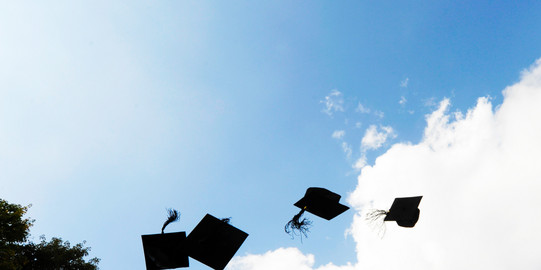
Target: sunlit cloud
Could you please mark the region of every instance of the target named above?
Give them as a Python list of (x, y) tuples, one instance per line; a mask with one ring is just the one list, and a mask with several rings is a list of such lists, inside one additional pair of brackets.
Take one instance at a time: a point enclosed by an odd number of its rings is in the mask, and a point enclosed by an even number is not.
[(367, 158), (365, 154), (363, 153), (361, 157), (357, 159), (357, 161), (353, 164), (352, 168), (354, 168), (356, 170), (360, 170), (367, 165), (368, 165), (367, 160)]
[(396, 136), (391, 126), (383, 126), (379, 128), (375, 125), (371, 125), (366, 131), (364, 136), (361, 141), (361, 148), (363, 151), (370, 150), (374, 150), (380, 148), (386, 142), (389, 137), (396, 137)]
[[(533, 67), (523, 72), (520, 81), (504, 90), (504, 102), (494, 110), (489, 98), (483, 97), (478, 99), (477, 105), (463, 114), (449, 113), (450, 99), (444, 99), (437, 103), (438, 108), (427, 116), (423, 139), (418, 143), (397, 143), (376, 159), (374, 165), (367, 165), (365, 160), (361, 158), (356, 163), (361, 170), (357, 187), (347, 199), (356, 213), (349, 231), (356, 243), (357, 262), (340, 266), (329, 264), (314, 268), (312, 254), (305, 255), (297, 249), (281, 249), (261, 255), (249, 255), (237, 258), (230, 269), (241, 270), (271, 269), (266, 266), (281, 263), (276, 269), (360, 270), (365, 269), (503, 269), (541, 269), (541, 258), (538, 253), (538, 245), (541, 240), (541, 215), (538, 210), (541, 200), (541, 168), (538, 157), (541, 149), (541, 68), (539, 60)], [(388, 209), (395, 197), (424, 195), (420, 205), (421, 215), (415, 228), (402, 228), (391, 222), (387, 224), (386, 234), (382, 239), (368, 227), (361, 212), (367, 208)], [(378, 145), (375, 138), (371, 145)]]

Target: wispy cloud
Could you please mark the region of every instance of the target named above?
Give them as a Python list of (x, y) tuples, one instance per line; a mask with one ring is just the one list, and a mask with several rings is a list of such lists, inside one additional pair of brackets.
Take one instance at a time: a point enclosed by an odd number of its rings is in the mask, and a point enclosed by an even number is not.
[(403, 96), (402, 95), (399, 101), (399, 104), (402, 105), (404, 105), (407, 101), (407, 99)]
[(407, 88), (409, 83), (409, 78), (408, 78), (404, 79), (404, 80), (400, 82), (400, 87), (405, 88)]
[(432, 108), (436, 108), (438, 105), (437, 101), (436, 103), (436, 98), (434, 97), (429, 97), (431, 98), (424, 99), (424, 106)]
[(343, 130), (337, 130), (333, 132), (332, 137), (333, 138), (338, 139), (342, 139), (344, 137), (345, 133), (345, 131)]
[(353, 164), (352, 168), (353, 168), (358, 171), (365, 167), (365, 166), (369, 164), (367, 164), (367, 158), (365, 154), (363, 153), (360, 158), (358, 158), (356, 162)]
[(351, 157), (353, 151), (351, 145), (345, 141), (343, 139), (345, 135), (345, 131), (343, 130), (337, 130), (333, 132), (332, 137), (333, 138), (341, 141), (342, 142), (341, 145), (343, 151), (348, 159)]
[(342, 149), (346, 155), (346, 156), (348, 159), (351, 158), (352, 153), (352, 149), (351, 145), (350, 145), (346, 142), (342, 142)]
[(358, 104), (355, 110), (357, 112), (359, 112), (365, 114), (367, 114), (371, 112), (371, 110), (370, 109), (365, 107), (363, 104), (359, 103)]
[(344, 105), (343, 95), (342, 93), (335, 89), (333, 89), (328, 96), (326, 96), (324, 100), (320, 102), (325, 105), (325, 107), (322, 111), (330, 116), (332, 116), (334, 112), (338, 111), (343, 112), (344, 110), (343, 103)]

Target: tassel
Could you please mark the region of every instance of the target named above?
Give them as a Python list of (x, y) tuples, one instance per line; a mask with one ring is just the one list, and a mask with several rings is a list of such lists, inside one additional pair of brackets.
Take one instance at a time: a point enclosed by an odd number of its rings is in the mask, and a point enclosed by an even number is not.
[(368, 224), (371, 229), (376, 232), (377, 235), (382, 239), (385, 234), (386, 230), (386, 226), (384, 220), (384, 219), (388, 213), (388, 211), (376, 209), (371, 209), (373, 210), (368, 210), (366, 214), (365, 215), (365, 220)]
[(177, 210), (173, 209), (168, 209), (168, 216), (167, 220), (164, 223), (162, 229), (162, 235), (164, 232), (164, 230), (166, 226), (173, 222), (178, 221), (180, 217), (180, 213)]
[(229, 218), (224, 218), (220, 219), (221, 221), (227, 224), (230, 224), (231, 218), (232, 217), (227, 217)]
[(300, 220), (305, 211), (306, 206), (297, 214), (285, 225), (284, 230), (287, 234), (291, 235), (292, 239), (293, 239), (295, 235), (297, 235), (301, 237), (301, 243), (303, 234), (306, 238), (310, 227), (311, 227), (312, 221), (311, 221), (306, 218), (302, 218), (304, 219)]

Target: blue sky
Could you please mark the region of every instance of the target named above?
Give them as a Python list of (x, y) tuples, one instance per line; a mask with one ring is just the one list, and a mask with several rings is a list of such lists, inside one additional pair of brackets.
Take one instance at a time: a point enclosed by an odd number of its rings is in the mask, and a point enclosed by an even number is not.
[[(396, 144), (418, 144), (428, 137), (426, 116), (441, 108), (440, 101), (449, 99), (448, 113), (476, 108), (479, 97), (488, 97), (495, 110), (504, 100), (501, 90), (522, 80), (521, 73), (541, 56), (540, 3), (533, 1), (436, 1), (429, 3), (417, 1), (296, 2), (278, 1), (266, 3), (243, 1), (82, 2), (60, 1), (52, 3), (9, 3), (0, 10), (0, 196), (13, 203), (34, 204), (28, 214), (37, 220), (31, 234), (61, 237), (74, 243), (86, 240), (103, 269), (145, 269), (140, 234), (158, 233), (170, 206), (182, 212), (180, 222), (169, 225), (169, 231), (190, 231), (207, 212), (218, 217), (232, 217), (232, 224), (251, 234), (236, 255), (259, 254), (289, 246), (316, 257), (313, 266), (355, 264), (359, 258), (357, 238), (345, 235), (364, 202), (355, 204), (355, 208), (329, 222), (311, 215), (314, 225), (308, 239), (302, 242), (283, 233), (283, 225), (298, 211), (293, 205), (310, 186), (325, 187), (342, 195), (344, 204), (355, 203), (362, 169), (353, 167), (360, 158), (366, 157), (367, 166), (377, 171), (376, 158), (391, 155), (386, 151)], [(361, 145), (372, 125), (376, 135), (388, 135), (376, 148)], [(192, 269), (207, 268), (191, 259)], [(363, 194), (365, 200), (379, 200)]]

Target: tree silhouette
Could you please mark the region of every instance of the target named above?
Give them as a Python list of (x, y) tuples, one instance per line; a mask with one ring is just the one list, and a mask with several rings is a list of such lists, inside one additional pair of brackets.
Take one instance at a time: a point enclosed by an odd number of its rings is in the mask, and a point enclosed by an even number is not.
[(0, 269), (10, 270), (43, 269), (70, 269), (93, 270), (98, 269), (99, 258), (93, 258), (86, 262), (83, 258), (88, 255), (90, 248), (84, 246), (85, 242), (71, 246), (70, 242), (54, 237), (47, 243), (45, 236), (41, 236), (39, 244), (28, 241), (29, 232), (30, 228), (33, 224), (34, 220), (23, 217), (31, 205), (27, 206), (23, 206), (16, 204), (11, 204), (0, 198)]

